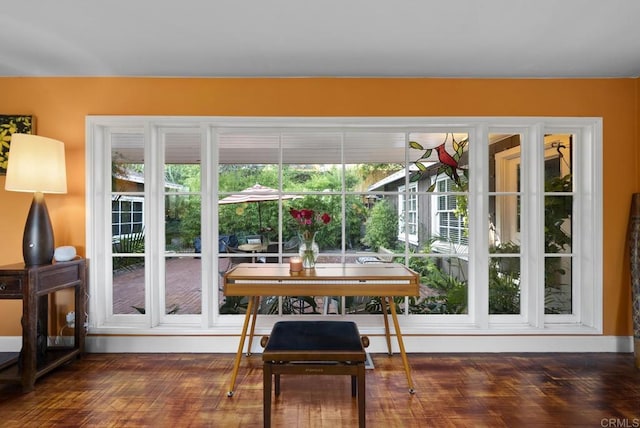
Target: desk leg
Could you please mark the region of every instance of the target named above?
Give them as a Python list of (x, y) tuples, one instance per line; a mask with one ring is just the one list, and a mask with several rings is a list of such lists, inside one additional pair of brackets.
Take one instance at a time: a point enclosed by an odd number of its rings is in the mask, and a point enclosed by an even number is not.
[(272, 390), (271, 386), (272, 376), (272, 362), (268, 361), (263, 363), (263, 426), (266, 428), (270, 428), (271, 424), (271, 398)]
[(414, 394), (415, 392), (412, 380), (411, 378), (410, 369), (404, 346), (401, 332), (398, 320), (394, 302), (392, 297), (388, 297), (387, 301), (391, 300), (389, 303), (390, 305), (392, 317), (396, 333), (396, 335), (402, 358), (405, 371), (409, 386), (409, 390), (410, 394)]
[(235, 384), (239, 367), (247, 331), (249, 321), (251, 317), (253, 310), (254, 296), (248, 298), (249, 299), (244, 322), (241, 334), (240, 341), (237, 352), (234, 364), (230, 386), (227, 396), (231, 397), (233, 396)]
[(259, 305), (260, 297), (256, 296), (257, 297), (253, 297), (254, 301), (253, 305), (253, 309), (251, 327), (249, 337), (247, 350), (246, 355), (249, 356), (251, 355), (251, 351), (252, 343), (254, 335), (256, 323), (258, 310), (259, 310)]
[(384, 321), (385, 330), (385, 334), (387, 345), (388, 351), (388, 355), (393, 355), (391, 344), (390, 331), (388, 319), (388, 306), (387, 297), (381, 297), (383, 317)]

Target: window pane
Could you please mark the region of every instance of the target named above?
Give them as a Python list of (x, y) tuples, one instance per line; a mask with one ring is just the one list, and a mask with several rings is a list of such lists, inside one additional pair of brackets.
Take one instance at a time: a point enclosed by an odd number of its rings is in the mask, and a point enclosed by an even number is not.
[(520, 219), (520, 196), (516, 195), (501, 195), (499, 196), (490, 196), (489, 199), (489, 246), (492, 252), (495, 247), (499, 253), (501, 247), (520, 246), (520, 227), (519, 223)]
[[(389, 171), (394, 172), (398, 171), (398, 165), (403, 166), (405, 162), (406, 133), (401, 132), (346, 132), (344, 135), (344, 160), (345, 164), (364, 164), (374, 167), (371, 172), (373, 176), (369, 178), (371, 183), (389, 176)], [(348, 186), (346, 190), (361, 190), (359, 189)], [(378, 173), (374, 173), (377, 169)]]
[(342, 134), (329, 132), (306, 132), (304, 133), (286, 133), (282, 135), (283, 185), (284, 191), (341, 191), (342, 187)]
[(192, 257), (170, 257), (165, 260), (165, 314), (201, 314), (201, 259)]
[(573, 136), (566, 134), (551, 134), (545, 136), (544, 140), (545, 144), (545, 192), (572, 192), (572, 146)]
[(545, 257), (545, 314), (571, 314), (573, 309), (572, 306), (572, 257)]
[(448, 177), (454, 186), (456, 191), (467, 191), (468, 161), (469, 138), (467, 134), (455, 133), (409, 133), (410, 147), (409, 159), (413, 164), (411, 182), (431, 178), (431, 186), (428, 191), (434, 190), (438, 178)]
[[(545, 136), (544, 142), (545, 146), (545, 231), (545, 253), (570, 253), (572, 249), (573, 198), (571, 194), (573, 190), (571, 161), (572, 151), (572, 136), (564, 134), (553, 134)], [(563, 193), (567, 195), (558, 195)]]
[(489, 159), (489, 186), (490, 192), (495, 192), (495, 196), (489, 196), (489, 247), (498, 247), (502, 244), (508, 245), (515, 244), (520, 244), (521, 176), (522, 172), (521, 163), (522, 159), (521, 146), (522, 136), (518, 134), (490, 134)]
[(111, 159), (112, 187), (112, 192), (144, 192), (144, 141), (143, 134), (138, 133), (115, 132), (111, 134)]
[[(341, 211), (342, 199), (341, 195), (321, 194), (319, 195), (307, 195), (291, 201), (288, 205), (298, 210), (307, 209), (313, 210), (316, 216), (327, 213), (331, 218), (330, 222), (319, 227), (315, 240), (319, 247), (320, 253), (318, 260), (319, 263), (335, 262), (341, 262), (340, 256), (342, 245), (342, 215)], [(283, 226), (284, 236), (295, 236), (299, 234), (299, 229), (287, 210)]]
[(416, 299), (410, 298), (409, 312), (416, 314), (468, 314), (468, 261), (462, 258), (454, 257), (414, 257), (410, 259), (409, 267), (420, 274), (420, 297)]
[[(367, 220), (372, 210), (377, 198), (373, 197), (363, 197), (363, 195), (347, 195), (345, 198), (346, 205), (345, 230), (345, 249), (347, 254), (356, 252), (363, 251), (367, 248), (365, 241), (367, 230)], [(347, 258), (345, 262), (355, 262), (355, 258)]]
[(201, 243), (200, 220), (200, 215), (201, 199), (199, 195), (174, 195), (170, 194), (165, 197), (165, 251), (169, 252), (188, 253), (198, 252), (196, 246), (200, 247)]
[[(279, 180), (280, 138), (279, 134), (265, 131), (231, 130), (218, 135), (218, 144), (220, 163), (218, 167), (218, 189), (221, 197), (218, 208), (219, 222), (219, 236), (228, 238), (231, 243), (230, 247), (235, 249), (239, 245), (247, 243), (247, 236), (261, 235), (274, 242), (278, 242), (279, 207), (277, 201), (281, 198), (286, 206), (288, 200), (296, 196), (292, 194), (282, 195), (279, 191)], [(282, 239), (287, 240), (293, 237), (284, 235)]]
[[(425, 237), (421, 240), (429, 244), (434, 251), (444, 253), (468, 253), (467, 207), (468, 203), (468, 197), (464, 194), (459, 193), (453, 194), (442, 194), (433, 192), (431, 196), (420, 196), (420, 206), (428, 206), (429, 202), (434, 207), (431, 211), (431, 221), (421, 225), (425, 230), (420, 232), (420, 236)], [(453, 183), (447, 178), (438, 181), (438, 183), (444, 182)]]
[(572, 209), (573, 197), (569, 196), (547, 196), (545, 199), (545, 253), (570, 253), (572, 250), (572, 236), (571, 232), (572, 224)]
[(520, 257), (491, 257), (489, 267), (489, 314), (518, 314), (521, 312), (520, 301)]
[(113, 285), (113, 314), (138, 314), (145, 313), (145, 269), (143, 257), (113, 257), (113, 273), (112, 277)]

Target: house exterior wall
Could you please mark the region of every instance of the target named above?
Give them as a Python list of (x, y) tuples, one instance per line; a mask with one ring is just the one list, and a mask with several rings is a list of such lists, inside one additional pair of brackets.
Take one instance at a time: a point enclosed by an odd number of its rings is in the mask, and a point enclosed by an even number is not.
[[(0, 78), (3, 114), (33, 114), (36, 118), (36, 134), (65, 141), (68, 169), (68, 193), (64, 195), (47, 195), (47, 202), (55, 231), (56, 245), (74, 245), (82, 256), (85, 252), (85, 116), (92, 115), (295, 116), (573, 116), (604, 117), (604, 186), (604, 261), (604, 334), (614, 336), (632, 335), (628, 259), (626, 248), (626, 228), (631, 194), (640, 191), (640, 175), (638, 171), (640, 123), (639, 79), (530, 79), (310, 78), (275, 79), (261, 78)], [(26, 193), (5, 192), (4, 176), (0, 176), (0, 265), (21, 262), (22, 231), (32, 196)], [(3, 315), (0, 336), (20, 335), (21, 304), (17, 301), (0, 301), (0, 311)]]

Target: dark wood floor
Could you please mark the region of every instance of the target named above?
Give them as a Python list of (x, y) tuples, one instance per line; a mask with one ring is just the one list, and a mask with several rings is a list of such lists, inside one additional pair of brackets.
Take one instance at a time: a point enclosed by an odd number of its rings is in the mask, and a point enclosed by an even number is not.
[[(512, 427), (527, 426), (640, 427), (640, 371), (634, 367), (633, 354), (602, 354), (409, 354), (417, 394), (409, 395), (400, 355), (373, 354), (374, 370), (367, 370), (367, 426), (372, 427)], [(0, 385), (0, 427), (262, 427), (262, 376), (260, 354), (243, 358), (235, 395), (231, 398), (226, 397), (234, 356), (230, 354), (88, 354), (81, 360), (62, 367), (38, 380), (35, 392), (23, 394), (17, 385)], [(272, 419), (274, 427), (357, 427), (357, 405), (351, 396), (348, 376), (282, 376), (282, 393), (273, 403)]]

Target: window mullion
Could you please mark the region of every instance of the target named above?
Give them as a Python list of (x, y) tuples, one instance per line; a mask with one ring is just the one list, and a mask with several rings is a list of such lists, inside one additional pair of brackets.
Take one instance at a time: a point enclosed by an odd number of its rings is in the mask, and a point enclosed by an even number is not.
[(164, 213), (164, 190), (163, 186), (164, 180), (164, 143), (159, 136), (157, 125), (149, 124), (145, 133), (145, 184), (145, 193), (146, 205), (154, 208), (145, 210), (146, 222), (149, 227), (148, 233), (145, 233), (145, 255), (147, 271), (145, 286), (147, 314), (152, 327), (159, 326), (163, 312), (165, 275), (164, 268), (164, 249), (166, 245), (164, 237), (164, 224), (159, 213)]
[(201, 298), (201, 321), (202, 327), (206, 328), (213, 325), (219, 305), (217, 289), (223, 285), (219, 284), (218, 265), (218, 246), (213, 244), (218, 242), (218, 230), (212, 226), (218, 224), (218, 212), (212, 209), (214, 200), (218, 200), (216, 182), (215, 180), (218, 162), (218, 156), (214, 129), (203, 122), (201, 126), (201, 158), (200, 162), (201, 168), (201, 184), (200, 189), (201, 211), (201, 236), (206, 238), (201, 241), (202, 265)]
[(469, 159), (469, 169), (470, 173), (468, 199), (469, 237), (470, 260), (469, 267), (469, 285), (468, 292), (470, 316), (474, 323), (479, 327), (485, 329), (489, 327), (488, 253), (488, 187), (488, 158), (489, 144), (488, 127), (485, 123), (477, 126), (469, 134), (474, 138), (470, 140)]
[(521, 224), (530, 226), (521, 228), (521, 258), (527, 262), (522, 264), (522, 287), (527, 287), (528, 303), (528, 322), (533, 327), (544, 328), (544, 301), (545, 297), (544, 276), (545, 266), (544, 253), (544, 131), (542, 124), (537, 124), (530, 127), (525, 135), (525, 140), (522, 145), (522, 160), (521, 164), (522, 194)]

